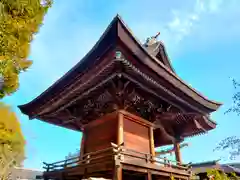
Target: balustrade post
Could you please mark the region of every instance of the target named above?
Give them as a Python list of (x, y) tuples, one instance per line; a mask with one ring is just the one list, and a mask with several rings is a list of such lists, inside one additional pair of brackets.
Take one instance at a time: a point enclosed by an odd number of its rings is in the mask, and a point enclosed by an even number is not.
[(86, 159), (87, 157), (87, 159), (86, 163), (89, 164), (90, 162), (90, 155), (87, 155)]

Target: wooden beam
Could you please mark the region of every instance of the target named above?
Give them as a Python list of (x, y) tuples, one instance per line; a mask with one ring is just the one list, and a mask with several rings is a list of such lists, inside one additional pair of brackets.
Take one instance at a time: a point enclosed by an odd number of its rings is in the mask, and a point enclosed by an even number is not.
[(154, 127), (155, 129), (155, 125), (147, 120), (139, 116), (133, 114), (125, 110), (119, 110), (119, 113), (123, 114), (123, 116), (127, 116), (127, 117), (136, 122), (149, 127)]
[(180, 144), (181, 143), (178, 142), (174, 143), (175, 154), (176, 160), (178, 163), (182, 164), (182, 162), (180, 150)]
[(87, 129), (92, 128), (98, 126), (103, 123), (104, 120), (104, 122), (109, 121), (113, 121), (111, 120), (119, 118), (117, 116), (117, 113), (118, 115), (117, 111), (116, 111), (106, 114), (103, 116), (92, 121), (91, 121), (83, 126), (84, 129)]
[[(175, 147), (174, 147), (172, 148), (171, 148), (157, 152), (155, 152), (156, 156), (157, 156), (170, 153), (175, 152)], [(183, 143), (178, 146), (181, 148), (183, 148), (189, 146), (189, 144), (187, 143)]]

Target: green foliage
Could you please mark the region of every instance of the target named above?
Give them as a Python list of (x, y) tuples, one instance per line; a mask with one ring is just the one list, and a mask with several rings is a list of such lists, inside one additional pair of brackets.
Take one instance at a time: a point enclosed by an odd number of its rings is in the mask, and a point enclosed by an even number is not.
[(235, 136), (232, 136), (228, 137), (220, 141), (220, 142), (214, 150), (217, 151), (215, 150), (219, 151), (230, 150), (230, 159), (233, 160), (238, 156), (240, 155), (240, 141), (239, 137)]
[[(240, 177), (238, 176), (234, 173), (229, 174), (227, 175), (226, 173), (218, 171), (217, 169), (209, 169), (207, 172), (207, 177), (211, 180), (240, 180)], [(189, 179), (194, 180), (198, 179), (197, 176), (198, 175), (192, 174), (191, 178)], [(175, 180), (174, 176), (171, 173), (170, 178), (170, 180)]]
[[(236, 157), (240, 155), (240, 138), (236, 136), (231, 136), (226, 138), (221, 141), (220, 142), (214, 150), (219, 150), (223, 151), (229, 149), (230, 151), (230, 159), (232, 160), (236, 158)], [(233, 96), (232, 99), (233, 99), (233, 103), (232, 107), (231, 107), (224, 113), (228, 113), (232, 112), (238, 114), (236, 115), (240, 115), (240, 83), (234, 79), (232, 79), (234, 88), (236, 91)]]
[[(18, 89), (19, 85), (19, 74), (29, 68), (32, 63), (28, 58), (30, 51), (30, 44), (42, 24), (44, 16), (52, 3), (52, 0), (0, 0), (0, 50), (0, 78), (4, 80), (3, 86), (0, 86), (0, 98), (2, 98), (6, 95), (10, 95)], [(0, 103), (0, 180), (6, 180), (12, 166), (20, 165), (24, 158), (24, 148), (25, 142), (21, 130), (19, 122), (14, 112), (12, 112), (10, 108)]]
[(10, 94), (14, 92), (18, 89), (19, 85), (19, 74), (27, 69), (33, 62), (27, 59), (30, 51), (30, 44), (33, 39), (34, 35), (38, 32), (39, 28), (42, 24), (44, 16), (51, 5), (53, 0), (45, 0), (45, 2), (38, 0), (0, 0), (0, 44), (1, 42), (0, 51), (0, 74), (4, 79), (4, 83), (3, 87), (0, 91), (0, 98)]
[(0, 178), (1, 180), (6, 179), (6, 176), (10, 170), (13, 166), (21, 165), (21, 163), (24, 159), (24, 151), (25, 141), (22, 132), (21, 133), (20, 123), (19, 123), (15, 113), (7, 106), (2, 103), (0, 103)]
[(233, 85), (235, 90), (235, 93), (233, 95), (232, 100), (233, 98), (233, 103), (232, 107), (229, 108), (225, 113), (233, 112), (237, 114), (238, 115), (240, 115), (240, 83), (234, 79), (231, 81), (233, 81)]
[(239, 180), (240, 178), (240, 177), (239, 177), (234, 173), (232, 173), (228, 175), (226, 174), (227, 173), (221, 172), (215, 169), (212, 169), (207, 172), (207, 176), (211, 179), (216, 180)]
[(228, 178), (226, 174), (218, 171), (219, 170), (212, 169), (207, 172), (207, 176), (211, 179), (218, 180), (228, 180)]

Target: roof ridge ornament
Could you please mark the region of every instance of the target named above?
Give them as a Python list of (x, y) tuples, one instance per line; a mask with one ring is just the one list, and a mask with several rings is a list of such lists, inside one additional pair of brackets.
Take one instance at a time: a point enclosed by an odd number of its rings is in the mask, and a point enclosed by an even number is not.
[(160, 34), (160, 33), (159, 31), (156, 35), (149, 38), (148, 37), (144, 45), (147, 47), (152, 45), (158, 42), (157, 39)]

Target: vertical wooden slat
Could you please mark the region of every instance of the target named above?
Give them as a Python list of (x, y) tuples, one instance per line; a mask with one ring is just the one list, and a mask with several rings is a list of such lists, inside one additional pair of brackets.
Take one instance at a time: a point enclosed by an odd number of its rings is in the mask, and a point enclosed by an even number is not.
[(83, 158), (85, 151), (85, 143), (86, 137), (86, 133), (83, 129), (82, 133), (82, 137), (80, 151), (80, 159), (84, 159)]
[(153, 157), (155, 157), (155, 149), (154, 140), (153, 127), (150, 127), (149, 130), (150, 144), (150, 152)]
[(123, 143), (124, 142), (123, 135), (124, 135), (123, 132), (124, 134), (123, 129), (123, 121), (124, 117), (122, 113), (118, 112), (118, 120), (117, 133), (118, 131), (117, 136), (117, 144), (119, 145)]
[(182, 162), (180, 150), (180, 144), (178, 143), (174, 143), (175, 154), (176, 160), (177, 162), (178, 160), (179, 164), (182, 164)]

